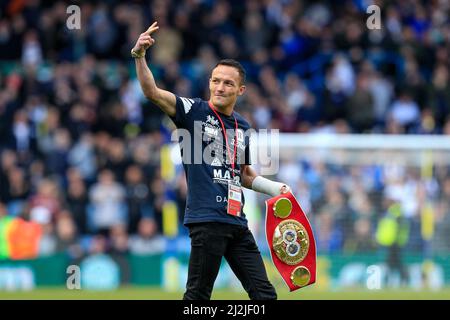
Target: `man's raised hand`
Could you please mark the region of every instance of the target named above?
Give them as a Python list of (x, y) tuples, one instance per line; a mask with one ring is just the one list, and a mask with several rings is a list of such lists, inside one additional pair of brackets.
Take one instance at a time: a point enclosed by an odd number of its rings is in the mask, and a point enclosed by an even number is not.
[(159, 27), (155, 21), (144, 33), (140, 34), (140, 35), (133, 49), (133, 51), (134, 51), (139, 54), (143, 54), (147, 49), (155, 43), (155, 39), (152, 38), (151, 35), (154, 32), (159, 29)]

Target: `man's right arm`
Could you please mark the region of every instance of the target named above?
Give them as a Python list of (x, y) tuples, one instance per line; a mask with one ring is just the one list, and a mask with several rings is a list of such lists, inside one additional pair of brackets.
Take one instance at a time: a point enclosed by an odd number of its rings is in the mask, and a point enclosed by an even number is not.
[(136, 66), (137, 76), (144, 94), (146, 98), (147, 98), (154, 103), (159, 106), (161, 110), (165, 112), (168, 116), (174, 117), (176, 112), (176, 98), (174, 94), (168, 91), (160, 89), (156, 85), (153, 75), (148, 67), (146, 62), (145, 57), (141, 58), (135, 58)]
[(150, 26), (146, 32), (142, 33), (137, 41), (135, 46), (132, 50), (132, 54), (134, 55), (135, 59), (137, 76), (144, 94), (148, 99), (157, 105), (169, 116), (174, 117), (176, 113), (176, 98), (174, 94), (168, 91), (160, 89), (156, 85), (153, 75), (148, 66), (145, 57), (145, 51), (154, 44), (155, 40), (151, 36), (152, 33), (158, 29), (157, 21)]

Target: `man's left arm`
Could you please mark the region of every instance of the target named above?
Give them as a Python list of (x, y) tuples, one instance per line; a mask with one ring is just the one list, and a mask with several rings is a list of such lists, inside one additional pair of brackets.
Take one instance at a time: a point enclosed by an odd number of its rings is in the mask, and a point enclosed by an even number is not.
[(269, 195), (273, 197), (281, 194), (290, 192), (291, 190), (289, 186), (285, 184), (278, 182), (272, 181), (263, 177), (258, 175), (254, 169), (249, 165), (241, 164), (241, 185), (246, 188), (251, 189), (257, 192), (261, 192)]

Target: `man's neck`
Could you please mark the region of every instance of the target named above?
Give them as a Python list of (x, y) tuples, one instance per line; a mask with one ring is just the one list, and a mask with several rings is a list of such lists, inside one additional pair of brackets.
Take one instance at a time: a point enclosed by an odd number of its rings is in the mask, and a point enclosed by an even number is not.
[(233, 112), (234, 108), (232, 105), (227, 107), (220, 107), (215, 105), (210, 101), (209, 100), (210, 105), (217, 111), (222, 114), (224, 114), (228, 116), (231, 116)]

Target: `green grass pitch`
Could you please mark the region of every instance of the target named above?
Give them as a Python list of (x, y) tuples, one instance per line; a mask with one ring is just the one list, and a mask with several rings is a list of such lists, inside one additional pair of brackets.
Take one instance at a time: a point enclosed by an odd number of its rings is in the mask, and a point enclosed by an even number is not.
[[(0, 300), (75, 300), (79, 299), (88, 300), (181, 300), (183, 292), (169, 292), (165, 291), (160, 288), (150, 287), (124, 287), (114, 291), (106, 291), (72, 290), (64, 288), (39, 288), (29, 291), (18, 291), (12, 292), (4, 291), (0, 291)], [(450, 300), (450, 288), (443, 289), (438, 291), (424, 290), (357, 290), (321, 291), (314, 288), (303, 288), (291, 293), (287, 290), (278, 290), (278, 296), (280, 300), (411, 300)], [(248, 296), (244, 291), (220, 290), (215, 290), (212, 296), (212, 300), (248, 300)]]

